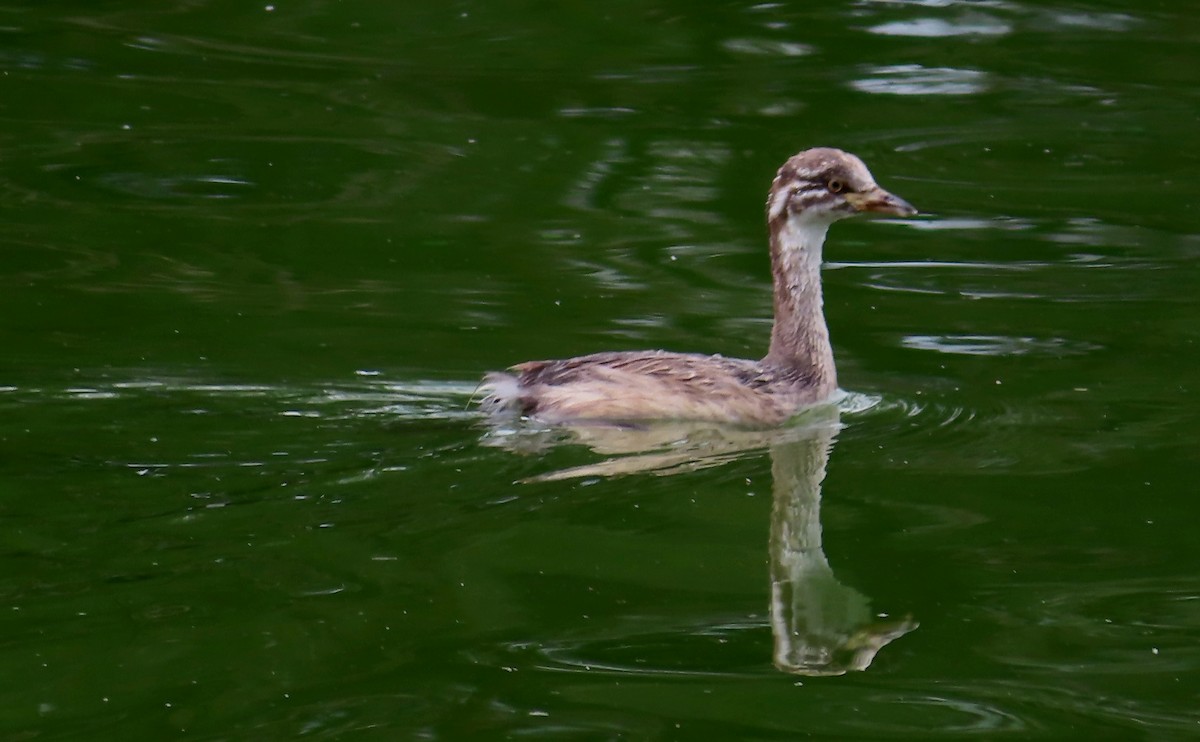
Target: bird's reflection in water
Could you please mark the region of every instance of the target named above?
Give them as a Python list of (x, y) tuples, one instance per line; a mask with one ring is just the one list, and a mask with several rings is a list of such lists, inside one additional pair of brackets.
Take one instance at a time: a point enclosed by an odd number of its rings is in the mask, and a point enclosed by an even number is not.
[(820, 515), (821, 487), (840, 422), (839, 409), (831, 405), (806, 411), (784, 429), (750, 430), (706, 424), (665, 423), (632, 427), (590, 425), (547, 431), (547, 439), (493, 430), (487, 440), (493, 444), (523, 449), (571, 440), (608, 457), (597, 463), (550, 472), (525, 481), (551, 481), (589, 477), (605, 477), (636, 473), (673, 474), (719, 465), (755, 450), (767, 449), (772, 460), (773, 502), (770, 536), (770, 614), (774, 645), (774, 663), (780, 670), (800, 675), (838, 675), (867, 668), (885, 645), (919, 626), (911, 617), (884, 621), (871, 613), (869, 598), (837, 580), (823, 551)]
[(837, 580), (823, 550), (820, 516), (821, 488), (837, 429), (836, 408), (831, 422), (806, 428), (807, 435), (773, 442), (770, 447), (774, 495), (770, 537), (771, 571), (770, 613), (775, 644), (774, 661), (779, 670), (804, 675), (839, 675), (852, 670), (866, 670), (882, 647), (918, 626), (909, 616), (899, 620), (876, 620), (870, 610), (869, 598)]

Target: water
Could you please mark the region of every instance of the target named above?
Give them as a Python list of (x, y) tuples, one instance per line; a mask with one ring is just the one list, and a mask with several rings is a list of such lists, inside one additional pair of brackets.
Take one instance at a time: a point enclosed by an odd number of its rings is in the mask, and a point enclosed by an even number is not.
[[(286, 1), (269, 3), (58, 3), (0, 9), (0, 186), (5, 220), (0, 235), (0, 526), (4, 571), (0, 581), (0, 736), (16, 739), (508, 738), (1190, 738), (1200, 733), (1196, 516), (1198, 274), (1195, 46), (1200, 13), (1184, 3), (854, 2), (823, 4), (529, 6), (516, 3), (396, 4)], [(838, 419), (813, 419), (768, 436), (673, 428), (655, 439), (487, 429), (468, 403), (480, 374), (525, 359), (654, 347), (757, 358), (765, 348), (771, 308), (761, 205), (773, 170), (792, 152), (821, 143), (860, 153), (884, 185), (923, 209), (919, 219), (840, 223), (829, 234), (825, 301), (846, 397)]]

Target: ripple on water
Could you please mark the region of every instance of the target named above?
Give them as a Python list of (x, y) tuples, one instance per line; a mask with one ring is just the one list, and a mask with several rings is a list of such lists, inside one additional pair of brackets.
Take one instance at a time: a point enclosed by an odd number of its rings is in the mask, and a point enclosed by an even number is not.
[[(580, 432), (525, 423), (509, 425), (491, 424), (481, 438), (484, 446), (538, 452), (565, 444), (586, 445), (591, 462), (579, 467), (600, 477), (641, 472), (664, 474), (717, 466), (748, 456), (756, 456), (775, 443), (806, 434), (815, 427), (837, 425), (855, 439), (867, 441), (884, 460), (882, 465), (943, 471), (1002, 472), (1018, 465), (1023, 471), (1071, 471), (1127, 442), (1119, 437), (1074, 440), (1070, 450), (1041, 444), (1091, 409), (1076, 402), (1087, 390), (1082, 388), (1066, 399), (972, 408), (933, 398), (903, 398), (859, 392), (843, 392), (836, 402), (840, 418), (828, 416), (829, 407), (817, 407), (778, 430), (727, 429), (717, 425), (665, 424), (634, 429), (591, 426)], [(397, 425), (438, 420), (470, 424), (484, 421), (474, 402), (478, 390), (473, 382), (391, 381), (361, 371), (356, 380), (293, 387), (272, 385), (214, 383), (191, 379), (135, 378), (58, 387), (6, 387), (4, 398), (10, 403), (47, 405), (47, 415), (56, 415), (53, 405), (126, 405), (130, 410), (169, 409), (192, 420), (212, 418), (220, 437), (230, 434), (218, 421), (230, 409), (268, 419), (300, 419), (343, 424), (363, 419), (382, 419)], [(165, 467), (262, 466), (264, 457), (233, 461), (224, 453), (208, 459), (203, 452), (183, 452), (175, 460), (127, 459), (129, 467), (153, 473)], [(988, 339), (996, 344), (978, 352), (1001, 352), (1007, 346), (1019, 352), (1047, 352), (1060, 346), (1012, 345)], [(146, 435), (154, 437), (175, 425), (196, 425), (171, 418), (156, 419)], [(596, 464), (594, 453), (611, 457)]]
[(723, 41), (721, 45), (725, 50), (733, 53), (754, 56), (772, 56), (795, 57), (810, 55), (815, 51), (813, 47), (801, 43), (760, 38), (734, 38)]
[(943, 67), (927, 67), (917, 64), (904, 64), (867, 67), (864, 76), (850, 82), (851, 87), (861, 92), (877, 94), (916, 96), (937, 95), (971, 95), (981, 93), (988, 88), (987, 74), (978, 70)]
[(309, 417), (338, 420), (385, 415), (394, 419), (475, 419), (479, 414), (468, 406), (476, 391), (476, 384), (461, 382), (425, 381), (391, 381), (373, 378), (375, 371), (357, 371), (361, 381), (342, 381), (295, 387), (280, 385), (210, 382), (184, 379), (140, 378), (73, 385), (57, 389), (45, 387), (15, 386), (0, 387), (0, 391), (29, 400), (64, 400), (82, 402), (119, 400), (134, 401), (140, 398), (160, 399), (174, 397), (192, 404), (206, 399), (233, 401), (258, 399), (263, 407), (273, 407), (277, 415), (288, 417)]
[(1060, 338), (1039, 338), (1024, 336), (975, 335), (907, 335), (901, 341), (901, 345), (906, 348), (956, 355), (1001, 356), (1043, 355), (1049, 356), (1080, 355), (1100, 349), (1099, 345)]
[[(1196, 724), (1194, 715), (1163, 704), (1160, 708), (1139, 704), (1123, 704), (1098, 696), (1082, 679), (1089, 675), (1059, 667), (1053, 680), (983, 680), (975, 682), (942, 682), (933, 687), (923, 680), (893, 683), (872, 691), (870, 701), (877, 712), (864, 717), (860, 712), (861, 690), (841, 684), (813, 684), (805, 691), (820, 694), (820, 709), (806, 708), (809, 723), (819, 724), (811, 715), (822, 715), (846, 728), (861, 728), (866, 736), (884, 733), (913, 735), (1013, 732), (1060, 727), (1069, 720), (1099, 728), (1130, 727), (1150, 723), (1185, 730)], [(715, 621), (709, 626), (654, 626), (644, 619), (602, 638), (514, 641), (471, 653), (470, 661), (504, 668), (508, 673), (532, 669), (583, 676), (615, 688), (629, 683), (629, 693), (638, 693), (639, 681), (694, 680), (727, 691), (775, 672), (765, 661), (747, 667), (745, 657), (756, 655), (754, 647), (767, 641), (767, 626), (750, 618), (727, 622)], [(777, 686), (791, 690), (790, 684)]]
[[(526, 642), (514, 642), (500, 646), (500, 653), (513, 658), (501, 664), (535, 665), (541, 669), (567, 673), (607, 674), (613, 676), (713, 678), (751, 677), (755, 671), (772, 672), (765, 653), (756, 650), (758, 645), (771, 642), (767, 618), (721, 619), (705, 625), (666, 626), (655, 623), (649, 616), (631, 620), (626, 629), (604, 637), (591, 639)], [(745, 666), (747, 657), (763, 658), (754, 669)]]
[(69, 247), (39, 242), (23, 242), (6, 238), (4, 245), (5, 255), (5, 269), (0, 276), (0, 285), (25, 286), (31, 282), (50, 280), (60, 281), (85, 278), (111, 269), (119, 265), (119, 260), (113, 252), (82, 246)]
[[(918, 710), (927, 715), (923, 729), (926, 735), (933, 732), (956, 733), (1018, 732), (1051, 729), (1093, 730), (1111, 735), (1116, 729), (1125, 729), (1136, 738), (1136, 731), (1148, 728), (1195, 732), (1196, 717), (1166, 703), (1157, 708), (1126, 702), (1096, 694), (1095, 690), (1067, 675), (1043, 683), (1026, 680), (988, 679), (976, 682), (950, 682), (937, 684), (935, 693), (928, 687), (913, 687), (877, 694), (874, 702), (896, 704)], [(890, 725), (876, 721), (869, 730), (876, 734)], [(906, 727), (893, 727), (890, 731), (901, 732)]]
[(863, 4), (878, 10), (867, 15), (876, 16), (894, 8), (916, 7), (928, 15), (918, 18), (882, 22), (865, 28), (868, 32), (883, 35), (913, 36), (918, 38), (1010, 34), (1015, 30), (1050, 33), (1083, 29), (1110, 32), (1130, 31), (1142, 22), (1132, 14), (1063, 8), (1028, 3), (1022, 4), (998, 0), (869, 0)]
[[(844, 437), (867, 443), (870, 454), (882, 468), (946, 473), (999, 474), (1018, 469), (1024, 472), (1060, 472), (1080, 470), (1104, 446), (1092, 441), (1077, 440), (1071, 450), (1064, 451), (1060, 443), (1060, 431), (1065, 424), (1079, 424), (1074, 418), (1088, 413), (1076, 404), (1059, 404), (1024, 402), (1018, 405), (1001, 403), (968, 407), (949, 399), (893, 397), (885, 395), (878, 403), (859, 414), (843, 417)], [(1056, 445), (1047, 445), (1052, 438)]]
[[(960, 239), (973, 240), (990, 231), (1021, 234), (1006, 239), (1030, 257), (1008, 260), (938, 260), (834, 261), (825, 265), (826, 270), (864, 270), (863, 286), (880, 291), (957, 296), (979, 299), (1032, 299), (1061, 303), (1142, 301), (1149, 296), (1162, 296), (1156, 280), (1176, 263), (1161, 257), (1154, 259), (1141, 246), (1169, 247), (1179, 256), (1194, 254), (1197, 242), (1192, 235), (1165, 234), (1162, 230), (1114, 225), (1096, 218), (1026, 219), (958, 217), (903, 221), (904, 226), (920, 231), (966, 232)], [(1092, 348), (1055, 340), (1051, 344), (1072, 353)], [(1130, 271), (1137, 271), (1143, 275), (1138, 281), (1130, 280)], [(1043, 244), (1054, 243), (1049, 250)]]
[(904, 36), (926, 38), (935, 38), (961, 36), (997, 36), (1009, 34), (1013, 29), (1011, 24), (990, 16), (979, 14), (973, 14), (951, 20), (935, 18), (923, 18), (905, 21), (888, 22), (876, 25), (866, 29), (871, 33), (889, 36)]
[[(977, 412), (962, 407), (936, 402), (927, 402), (910, 399), (863, 395), (851, 395), (872, 402), (848, 412), (853, 416), (860, 416), (864, 420), (871, 420), (870, 429), (873, 437), (890, 437), (902, 431), (918, 431), (949, 427), (953, 425), (969, 423), (976, 418)], [(852, 417), (847, 424), (855, 422)]]
[(152, 199), (231, 199), (240, 197), (257, 185), (246, 177), (211, 174), (187, 174), (159, 176), (143, 172), (110, 172), (97, 176), (96, 181), (105, 188), (122, 194)]

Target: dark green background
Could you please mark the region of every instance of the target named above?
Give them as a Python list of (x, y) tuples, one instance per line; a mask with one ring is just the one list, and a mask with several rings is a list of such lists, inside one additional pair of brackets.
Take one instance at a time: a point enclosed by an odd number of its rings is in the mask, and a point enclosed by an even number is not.
[[(1197, 540), (1200, 136), (1200, 10), (1191, 2), (602, 2), (5, 2), (0, 13), (0, 736), (9, 739), (400, 739), (1189, 738), (1200, 734), (1200, 545)], [(693, 474), (522, 484), (514, 480), (598, 459), (580, 446), (523, 456), (494, 446), (467, 401), (481, 373), (525, 359), (653, 347), (757, 357), (765, 350), (771, 310), (762, 205), (773, 170), (792, 152), (823, 143), (860, 153), (880, 181), (926, 212), (920, 220), (840, 223), (827, 244), (826, 303), (843, 387), (876, 400), (873, 409), (845, 416), (823, 491), (824, 547), (837, 576), (889, 615), (912, 615), (922, 626), (883, 650), (866, 673), (801, 679), (774, 670), (767, 622), (770, 461), (762, 450)]]

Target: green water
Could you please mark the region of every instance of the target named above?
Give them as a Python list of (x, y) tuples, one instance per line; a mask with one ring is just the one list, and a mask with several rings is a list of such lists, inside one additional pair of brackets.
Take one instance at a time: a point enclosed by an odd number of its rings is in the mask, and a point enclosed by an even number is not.
[[(1197, 538), (1200, 197), (1200, 10), (1185, 2), (534, 3), (196, 2), (7, 3), (0, 11), (0, 737), (7, 739), (915, 739), (1016, 738), (1185, 739), (1200, 735), (1200, 547)], [(922, 218), (837, 224), (826, 247), (826, 306), (846, 399), (840, 415), (765, 437), (713, 442), (700, 454), (685, 448), (669, 472), (609, 475), (614, 443), (548, 445), (564, 436), (490, 430), (467, 403), (481, 373), (527, 359), (656, 347), (758, 358), (766, 346), (771, 308), (762, 205), (773, 170), (791, 153), (821, 143), (860, 153), (882, 184), (923, 209)], [(817, 653), (790, 664), (778, 654), (788, 642)]]

